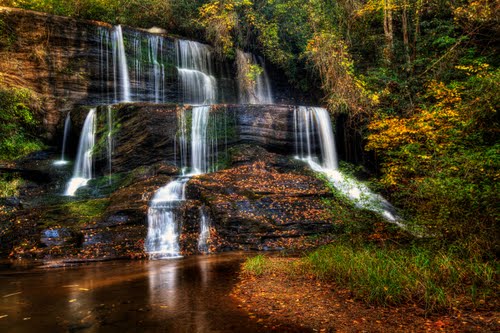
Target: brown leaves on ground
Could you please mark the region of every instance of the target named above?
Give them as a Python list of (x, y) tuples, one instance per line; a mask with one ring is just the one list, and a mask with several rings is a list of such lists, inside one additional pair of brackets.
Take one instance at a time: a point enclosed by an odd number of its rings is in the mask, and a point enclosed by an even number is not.
[[(370, 306), (358, 301), (353, 300), (352, 295), (349, 291), (332, 283), (328, 283), (310, 278), (293, 278), (284, 274), (276, 272), (257, 276), (249, 274), (241, 274), (239, 282), (233, 290), (231, 295), (239, 302), (241, 308), (247, 311), (250, 318), (260, 323), (267, 329), (278, 331), (354, 332), (498, 332), (500, 328), (500, 317), (498, 311), (490, 311), (456, 310), (452, 313), (431, 315), (426, 317), (424, 311), (416, 306), (384, 307)], [(274, 258), (270, 260), (294, 260), (292, 259)]]

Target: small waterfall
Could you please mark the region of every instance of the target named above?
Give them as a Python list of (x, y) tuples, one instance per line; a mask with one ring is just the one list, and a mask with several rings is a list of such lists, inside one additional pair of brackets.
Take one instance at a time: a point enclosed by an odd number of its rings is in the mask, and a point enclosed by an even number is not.
[[(191, 158), (190, 173), (172, 181), (157, 191), (152, 200), (148, 212), (148, 233), (145, 248), (151, 259), (156, 259), (175, 258), (180, 256), (180, 248), (179, 244), (180, 226), (176, 215), (176, 211), (180, 203), (185, 200), (185, 185), (191, 176), (204, 173), (208, 170), (207, 143), (207, 130), (210, 106), (199, 106), (192, 109), (191, 146)], [(181, 161), (188, 159), (182, 154), (187, 152), (187, 139), (186, 121), (184, 113), (180, 116), (181, 136), (180, 140), (181, 152)], [(187, 168), (184, 164), (183, 171)]]
[(212, 65), (213, 61), (211, 47), (197, 42), (184, 40), (178, 40), (176, 45), (177, 51), (177, 68), (181, 87), (183, 95), (183, 100), (185, 103), (198, 104), (207, 104), (214, 103), (217, 98), (217, 82), (213, 74)]
[(163, 55), (162, 51), (163, 47), (163, 38), (159, 36), (148, 36), (148, 50), (149, 48), (148, 57), (148, 61), (152, 64), (153, 68), (153, 85), (155, 102), (158, 103), (164, 101), (164, 82), (165, 72), (163, 62)]
[[(273, 100), (270, 81), (267, 73), (263, 59), (252, 54), (237, 50), (238, 83), (240, 104), (273, 104)], [(256, 75), (253, 81), (249, 83), (251, 72), (250, 73), (251, 67), (256, 65), (258, 65), (262, 71)]]
[(192, 108), (192, 118), (191, 141), (191, 174), (194, 175), (206, 173), (208, 170), (207, 145), (207, 129), (210, 107), (211, 106), (201, 106)]
[(107, 109), (107, 121), (108, 125), (107, 142), (107, 158), (108, 162), (109, 180), (109, 184), (113, 183), (112, 182), (112, 164), (113, 142), (113, 125), (112, 110), (112, 106), (108, 104)]
[(57, 165), (62, 165), (67, 164), (67, 162), (64, 157), (66, 146), (67, 139), (69, 132), (71, 124), (71, 120), (70, 113), (68, 113), (65, 119), (64, 128), (63, 141), (62, 145), (61, 158), (60, 160), (55, 162), (54, 164)]
[(210, 251), (208, 242), (210, 237), (209, 218), (206, 214), (204, 210), (205, 209), (200, 208), (200, 233), (198, 239), (198, 251), (202, 253), (209, 253)]
[(180, 249), (179, 242), (180, 226), (176, 217), (176, 209), (185, 198), (185, 186), (189, 178), (180, 178), (169, 183), (156, 192), (150, 204), (148, 211), (148, 232), (145, 247), (146, 251), (152, 259), (156, 259), (175, 258), (180, 257)]
[[(357, 207), (374, 211), (380, 214), (389, 221), (402, 227), (406, 227), (398, 221), (401, 219), (396, 215), (394, 207), (381, 196), (372, 192), (366, 185), (355, 179), (342, 173), (338, 168), (337, 156), (335, 148), (335, 144), (334, 135), (332, 130), (330, 117), (327, 110), (323, 108), (301, 106), (294, 111), (294, 124), (297, 158), (303, 160), (309, 164), (313, 170), (325, 174), (334, 187), (354, 202)], [(316, 154), (318, 144), (321, 152), (321, 159)]]
[(73, 196), (79, 187), (85, 186), (92, 177), (93, 171), (93, 164), (92, 151), (95, 143), (96, 123), (96, 109), (92, 108), (88, 113), (81, 132), (78, 149), (76, 162), (74, 167), (73, 176), (68, 183), (66, 188), (65, 195), (69, 196)]
[(104, 101), (108, 103), (112, 103), (112, 98), (110, 98), (111, 92), (109, 88), (110, 76), (110, 61), (109, 57), (110, 47), (110, 31), (106, 28), (100, 27), (98, 28), (99, 34), (99, 66), (100, 84), (100, 88), (102, 92), (106, 94)]
[[(115, 95), (115, 102), (123, 101), (121, 102), (127, 102), (131, 101), (130, 84), (128, 69), (122, 30), (121, 25), (119, 25), (113, 28), (112, 39), (113, 65), (114, 69)], [(119, 93), (118, 91), (118, 86), (122, 87)]]

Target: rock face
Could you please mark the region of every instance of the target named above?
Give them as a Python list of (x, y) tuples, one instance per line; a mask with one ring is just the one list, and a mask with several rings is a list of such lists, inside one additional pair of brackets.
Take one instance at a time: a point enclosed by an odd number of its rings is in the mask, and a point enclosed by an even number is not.
[(218, 247), (233, 249), (277, 249), (289, 247), (294, 241), (309, 235), (325, 234), (335, 229), (327, 206), (322, 202), (322, 198), (331, 196), (331, 192), (324, 183), (316, 178), (307, 170), (302, 162), (294, 161), (288, 157), (268, 152), (263, 148), (252, 145), (241, 145), (233, 148), (230, 168), (219, 172), (197, 176), (188, 183), (188, 198), (195, 198), (202, 202), (207, 208), (218, 237), (224, 240)]
[[(63, 170), (50, 164), (49, 157), (39, 153), (18, 164), (24, 169), (34, 169), (42, 176), (32, 179), (37, 184), (18, 200), (23, 203), (20, 207), (11, 207), (10, 226), (4, 236), (0, 235), (0, 245), (13, 256), (41, 258), (59, 256), (82, 259), (89, 258), (144, 257), (144, 242), (147, 232), (147, 215), (150, 200), (156, 191), (180, 173), (180, 123), (181, 115), (187, 129), (191, 127), (191, 107), (172, 104), (124, 103), (97, 108), (96, 145), (93, 150), (95, 169), (95, 177), (72, 198), (59, 196), (65, 189), (60, 177), (69, 178), (70, 164)], [(328, 240), (336, 228), (324, 198), (331, 198), (331, 192), (324, 182), (316, 177), (303, 162), (292, 158), (295, 151), (294, 108), (289, 106), (237, 105), (213, 105), (210, 111), (207, 133), (208, 152), (218, 152), (219, 159), (209, 157), (216, 172), (193, 177), (186, 185), (187, 200), (181, 204), (177, 213), (182, 232), (180, 242), (182, 254), (199, 253), (198, 242), (202, 217), (210, 222), (208, 247), (212, 252), (236, 249), (266, 249), (299, 248), (311, 241), (308, 237), (322, 235), (315, 240)], [(72, 111), (73, 135), (80, 131), (89, 108), (80, 108)], [(108, 115), (112, 116), (112, 175), (109, 174), (107, 143), (109, 130)], [(185, 140), (189, 141), (189, 129)]]
[[(112, 169), (114, 173), (128, 172), (140, 166), (151, 165), (160, 162), (167, 162), (173, 165), (180, 165), (181, 154), (179, 124), (180, 113), (186, 112), (188, 133), (191, 125), (190, 115), (192, 107), (187, 105), (142, 103), (124, 103), (110, 106), (112, 110), (114, 127), (113, 140)], [(233, 146), (239, 144), (251, 144), (260, 146), (270, 151), (286, 155), (294, 155), (295, 149), (294, 120), (293, 122), (294, 107), (283, 105), (213, 105), (210, 112), (209, 139), (215, 142), (213, 149), (221, 155)], [(107, 118), (108, 106), (98, 107), (97, 136), (96, 141), (98, 146), (94, 154), (97, 174), (108, 174), (106, 143), (108, 131)], [(68, 150), (75, 152), (77, 139), (89, 108), (81, 108), (72, 111), (73, 131), (72, 144)], [(186, 152), (189, 158), (190, 151)]]
[[(3, 81), (2, 85), (28, 88), (35, 92), (39, 101), (40, 116), (43, 120), (45, 134), (51, 138), (58, 130), (57, 125), (62, 123), (64, 115), (76, 105), (100, 105), (114, 103), (124, 100), (121, 92), (124, 87), (114, 38), (114, 27), (100, 22), (77, 20), (18, 9), (0, 7), (0, 37), (0, 72)], [(169, 102), (177, 103), (183, 101), (183, 94), (176, 66), (179, 51), (176, 39), (162, 33), (153, 34), (145, 30), (122, 27), (123, 35), (125, 60), (128, 70), (130, 93), (130, 100), (138, 102), (142, 101)], [(238, 103), (238, 97), (235, 63), (212, 59), (212, 75), (216, 79), (217, 103)], [(276, 101), (280, 103), (290, 103), (298, 94), (290, 88), (278, 71), (272, 70), (273, 75), (276, 79)]]

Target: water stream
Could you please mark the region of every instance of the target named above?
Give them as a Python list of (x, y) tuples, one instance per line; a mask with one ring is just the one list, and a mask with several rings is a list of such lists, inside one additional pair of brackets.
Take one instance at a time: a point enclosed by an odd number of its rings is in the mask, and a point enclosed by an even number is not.
[[(353, 202), (359, 208), (371, 210), (381, 214), (385, 219), (402, 227), (404, 227), (396, 213), (394, 207), (380, 195), (372, 192), (366, 185), (352, 177), (342, 173), (339, 169), (334, 136), (328, 111), (324, 108), (299, 106), (294, 112), (294, 123), (297, 158), (307, 162), (313, 170), (325, 174), (334, 187)], [(321, 153), (317, 154), (318, 146)]]
[(217, 99), (217, 81), (213, 72), (213, 62), (212, 51), (210, 47), (206, 45), (197, 42), (185, 40), (178, 40), (176, 44), (177, 52), (177, 67), (184, 103), (195, 104), (213, 104)]
[(54, 162), (55, 165), (63, 165), (69, 163), (65, 159), (66, 146), (69, 132), (70, 130), (71, 124), (71, 120), (70, 113), (68, 113), (65, 119), (64, 126), (63, 138), (61, 154), (61, 159), (57, 161)]
[(90, 179), (92, 179), (93, 173), (93, 159), (92, 155), (95, 142), (96, 126), (96, 109), (94, 108), (88, 112), (82, 129), (79, 142), (77, 156), (72, 177), (68, 183), (64, 194), (68, 196), (73, 196), (80, 187), (85, 186)]
[[(242, 104), (273, 104), (273, 98), (271, 89), (271, 85), (265, 66), (263, 59), (252, 54), (237, 50), (238, 83), (239, 91), (239, 102)], [(252, 73), (252, 68), (255, 70), (256, 65), (261, 72)]]
[[(207, 130), (210, 106), (197, 106), (192, 108), (192, 114), (191, 139), (190, 143), (191, 149), (191, 163), (189, 168), (185, 167), (182, 168), (183, 172), (189, 169), (189, 173), (185, 174), (175, 179), (157, 191), (154, 196), (150, 204), (148, 211), (148, 232), (145, 245), (145, 249), (152, 259), (178, 258), (180, 254), (179, 238), (181, 229), (181, 225), (177, 216), (177, 211), (181, 202), (185, 200), (185, 187), (187, 182), (191, 176), (205, 173), (208, 169), (207, 142)], [(187, 153), (187, 135), (185, 114), (183, 113), (180, 120), (181, 126), (181, 135), (180, 142), (184, 152)], [(187, 157), (181, 157), (181, 161), (187, 161)]]
[(131, 101), (130, 82), (127, 61), (127, 55), (126, 57), (124, 42), (122, 29), (121, 25), (119, 25), (114, 27), (112, 34), (112, 45), (113, 61), (115, 89), (115, 102), (127, 102)]

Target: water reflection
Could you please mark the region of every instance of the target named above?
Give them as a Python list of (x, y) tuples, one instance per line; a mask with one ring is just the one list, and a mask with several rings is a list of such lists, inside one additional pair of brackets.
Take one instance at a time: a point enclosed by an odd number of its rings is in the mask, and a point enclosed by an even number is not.
[(250, 321), (245, 313), (241, 312), (233, 301), (228, 295), (235, 281), (235, 273), (244, 257), (240, 254), (225, 254), (210, 256), (201, 256), (165, 261), (121, 262), (98, 263), (84, 266), (45, 270), (39, 269), (24, 272), (0, 271), (0, 332), (121, 332), (258, 332), (266, 330)]

